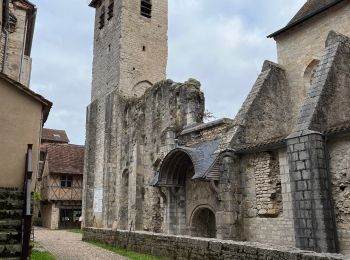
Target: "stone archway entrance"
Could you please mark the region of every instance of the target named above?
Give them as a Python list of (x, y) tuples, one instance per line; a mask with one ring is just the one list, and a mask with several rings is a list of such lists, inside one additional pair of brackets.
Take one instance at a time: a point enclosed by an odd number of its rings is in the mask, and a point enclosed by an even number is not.
[(216, 238), (216, 219), (215, 214), (210, 208), (206, 207), (200, 207), (194, 211), (192, 216), (190, 226), (191, 224), (191, 236), (196, 237)]

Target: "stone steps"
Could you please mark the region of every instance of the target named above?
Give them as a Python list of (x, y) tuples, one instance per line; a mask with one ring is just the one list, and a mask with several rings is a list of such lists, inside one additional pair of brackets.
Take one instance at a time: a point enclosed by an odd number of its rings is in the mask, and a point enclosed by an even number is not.
[(23, 198), (24, 198), (23, 193), (15, 189), (8, 189), (0, 188), (0, 259), (20, 259), (21, 253), (22, 226), (23, 208), (24, 203)]
[(12, 199), (15, 200), (20, 200), (22, 201), (24, 197), (22, 192), (14, 190), (10, 190), (0, 189), (0, 200)]
[(14, 230), (14, 229), (12, 230), (0, 231), (0, 244), (13, 244), (20, 243), (21, 239), (21, 234), (18, 230)]
[(13, 258), (16, 257), (20, 257), (21, 255), (21, 245), (20, 243), (18, 244), (10, 244), (12, 245), (4, 244), (0, 244), (0, 258), (4, 258), (5, 257), (9, 258), (9, 257)]
[(23, 210), (21, 209), (13, 209), (11, 210), (0, 210), (0, 219), (21, 219), (23, 215)]
[(14, 210), (18, 209), (22, 209), (23, 207), (23, 201), (19, 200), (12, 199), (8, 198), (9, 199), (0, 199), (0, 210), (10, 210), (14, 209)]

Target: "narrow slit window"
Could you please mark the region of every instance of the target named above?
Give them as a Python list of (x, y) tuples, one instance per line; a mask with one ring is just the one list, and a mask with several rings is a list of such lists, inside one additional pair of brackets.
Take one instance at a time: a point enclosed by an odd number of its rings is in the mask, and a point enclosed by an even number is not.
[(99, 19), (99, 29), (102, 29), (104, 27), (105, 23), (105, 9), (103, 6), (101, 12)]
[(108, 16), (107, 19), (109, 20), (113, 17), (114, 11), (114, 1), (110, 1), (110, 3), (108, 7), (108, 14), (107, 12)]
[(148, 18), (151, 18), (152, 12), (152, 7), (151, 0), (141, 0), (141, 15)]

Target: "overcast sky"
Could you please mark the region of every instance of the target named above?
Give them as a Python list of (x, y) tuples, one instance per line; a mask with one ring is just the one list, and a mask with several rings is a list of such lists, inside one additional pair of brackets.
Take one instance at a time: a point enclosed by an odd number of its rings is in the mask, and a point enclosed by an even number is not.
[[(267, 59), (276, 61), (275, 42), (265, 36), (283, 27), (302, 5), (305, 0), (186, 0), (169, 0), (169, 53), (167, 73), (167, 77), (176, 81), (182, 82), (191, 77), (201, 81), (206, 98), (206, 108), (218, 118), (223, 117), (233, 118), (239, 109), (250, 90), (260, 71), (263, 61)], [(54, 105), (45, 127), (66, 130), (72, 143), (84, 144), (85, 134), (85, 117), (86, 107), (89, 103), (90, 97), (93, 43), (93, 31), (94, 9), (87, 7), (89, 0), (33, 0), (38, 9), (38, 14), (32, 52), (33, 66), (31, 85), (33, 89), (52, 101)]]

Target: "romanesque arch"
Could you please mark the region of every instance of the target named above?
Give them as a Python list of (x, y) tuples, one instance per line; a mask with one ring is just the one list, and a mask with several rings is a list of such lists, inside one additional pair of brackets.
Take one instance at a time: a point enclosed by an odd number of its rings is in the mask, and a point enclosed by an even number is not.
[(193, 212), (191, 216), (190, 225), (190, 235), (194, 237), (216, 238), (216, 218), (214, 210), (209, 206), (207, 205), (201, 205), (196, 208)]
[(181, 235), (188, 235), (188, 228), (186, 224), (186, 180), (190, 179), (194, 174), (194, 166), (191, 157), (186, 151), (179, 149), (175, 149), (166, 156), (161, 166), (159, 176), (162, 186), (166, 188), (167, 198), (165, 217), (165, 225), (167, 229), (167, 233)]
[(136, 84), (135, 85), (132, 90), (132, 95), (134, 95), (136, 97), (140, 97), (144, 94), (147, 89), (153, 86), (152, 83), (146, 80), (142, 81), (141, 81)]
[(304, 72), (303, 79), (304, 83), (305, 93), (306, 94), (311, 85), (311, 81), (315, 73), (320, 61), (317, 59), (313, 59), (308, 65), (305, 69)]

